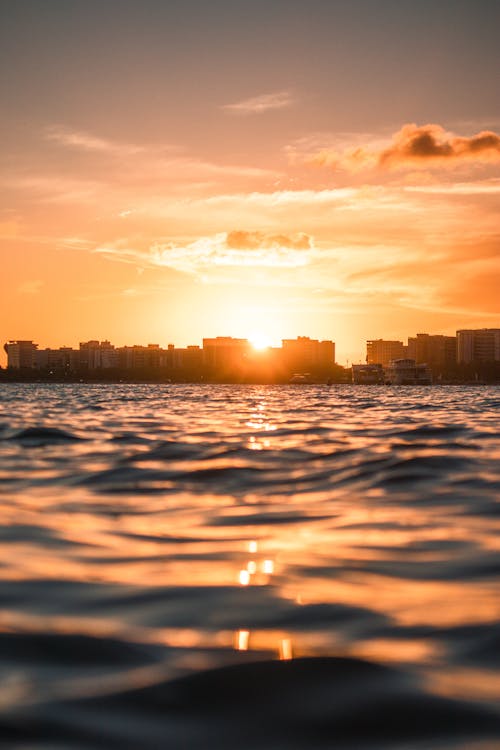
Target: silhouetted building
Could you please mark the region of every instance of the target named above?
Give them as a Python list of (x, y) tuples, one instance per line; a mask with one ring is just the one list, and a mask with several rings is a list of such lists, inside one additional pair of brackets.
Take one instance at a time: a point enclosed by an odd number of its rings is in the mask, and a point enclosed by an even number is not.
[(7, 355), (8, 368), (16, 369), (27, 368), (36, 368), (36, 353), (39, 346), (32, 341), (24, 340), (12, 340), (4, 345), (4, 350)]
[(67, 347), (61, 347), (58, 349), (52, 349), (48, 348), (36, 351), (35, 356), (36, 368), (41, 370), (64, 371), (74, 371), (79, 369), (80, 361), (80, 351)]
[(201, 369), (203, 362), (203, 351), (199, 345), (189, 345), (185, 348), (179, 349), (177, 351), (177, 358), (175, 366), (181, 369), (190, 371), (194, 370)]
[(250, 349), (250, 345), (247, 339), (238, 339), (230, 337), (203, 338), (203, 362), (205, 367), (211, 371), (232, 371), (236, 368), (240, 368), (244, 363)]
[(408, 337), (408, 357), (414, 359), (417, 364), (422, 363), (426, 363), (430, 365), (433, 370), (440, 368), (444, 369), (455, 364), (457, 360), (456, 352), (457, 340), (455, 336), (431, 335), (424, 333), (419, 333), (414, 337)]
[(473, 329), (469, 330), (465, 329), (457, 331), (457, 362), (466, 364), (473, 362), (487, 362), (500, 361), (500, 329)]
[(393, 385), (430, 385), (432, 382), (432, 374), (430, 369), (426, 363), (417, 364), (413, 358), (402, 358), (391, 361), (385, 371), (386, 382)]
[(96, 340), (92, 340), (87, 342), (81, 342), (79, 352), (80, 356), (79, 361), (80, 368), (92, 370), (97, 369), (104, 369), (117, 367), (119, 363), (118, 353), (114, 346), (107, 340), (100, 342)]
[(161, 350), (160, 362), (162, 367), (165, 367), (171, 370), (180, 370), (190, 372), (201, 371), (203, 363), (203, 352), (199, 345), (190, 345), (185, 348), (176, 348), (173, 344), (169, 344), (167, 350)]
[(163, 351), (158, 344), (148, 344), (147, 346), (135, 345), (122, 347), (117, 350), (117, 366), (123, 369), (152, 369), (159, 368), (161, 363), (161, 358)]
[(381, 364), (387, 367), (392, 360), (401, 359), (406, 357), (407, 349), (401, 341), (379, 339), (377, 340), (368, 340), (366, 345), (367, 347), (367, 353), (366, 358), (367, 364)]
[(285, 365), (289, 370), (301, 372), (312, 370), (334, 364), (335, 362), (335, 343), (332, 341), (322, 341), (314, 340), (304, 336), (300, 336), (295, 339), (286, 340), (282, 340), (282, 358)]
[(384, 370), (382, 364), (352, 364), (352, 382), (356, 384), (383, 384), (385, 381)]

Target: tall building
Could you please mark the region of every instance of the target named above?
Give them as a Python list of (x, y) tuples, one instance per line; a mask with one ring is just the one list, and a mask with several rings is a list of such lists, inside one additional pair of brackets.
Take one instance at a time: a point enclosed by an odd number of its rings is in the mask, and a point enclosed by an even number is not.
[(197, 345), (189, 345), (185, 348), (177, 349), (176, 352), (177, 356), (174, 360), (176, 367), (187, 370), (201, 370), (203, 359), (203, 350)]
[(32, 342), (34, 341), (22, 340), (12, 340), (4, 345), (4, 350), (7, 355), (7, 364), (8, 368), (16, 369), (27, 368), (32, 368), (36, 367), (36, 353), (39, 345)]
[(203, 338), (203, 362), (206, 367), (212, 370), (226, 370), (238, 367), (243, 363), (250, 350), (250, 345), (247, 339), (238, 339), (230, 337)]
[(392, 360), (405, 358), (407, 355), (407, 349), (401, 341), (377, 339), (379, 340), (368, 340), (366, 344), (367, 350), (366, 360), (367, 364), (380, 364), (387, 367)]
[(84, 369), (106, 369), (118, 366), (118, 352), (112, 344), (108, 341), (91, 340), (91, 341), (80, 343), (80, 367)]
[(36, 368), (41, 370), (72, 371), (79, 369), (80, 357), (80, 351), (68, 347), (61, 347), (58, 349), (52, 349), (48, 348), (41, 350), (37, 350), (35, 354), (35, 363)]
[(473, 362), (487, 362), (500, 361), (500, 329), (473, 329), (469, 330), (465, 329), (457, 331), (457, 362), (466, 364)]
[(424, 333), (419, 333), (414, 337), (408, 337), (408, 357), (414, 359), (417, 364), (422, 363), (428, 363), (432, 368), (452, 366), (456, 363), (456, 350), (457, 340), (455, 336), (431, 335)]
[(125, 346), (117, 350), (117, 366), (126, 369), (151, 369), (160, 368), (163, 351), (158, 344), (149, 344), (146, 346), (141, 345)]
[(282, 355), (283, 361), (287, 368), (298, 372), (302, 372), (322, 366), (333, 365), (335, 362), (335, 343), (332, 341), (318, 341), (305, 336), (300, 336), (295, 339), (287, 340), (282, 340)]

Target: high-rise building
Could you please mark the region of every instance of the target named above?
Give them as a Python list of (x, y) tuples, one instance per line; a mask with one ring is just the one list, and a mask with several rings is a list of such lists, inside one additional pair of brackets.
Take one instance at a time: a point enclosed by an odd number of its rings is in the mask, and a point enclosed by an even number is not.
[(80, 367), (84, 369), (106, 369), (118, 366), (118, 352), (112, 344), (108, 341), (91, 340), (91, 341), (80, 343)]
[(305, 336), (300, 336), (295, 339), (286, 340), (282, 340), (282, 355), (283, 361), (286, 367), (294, 371), (302, 372), (322, 366), (333, 365), (335, 362), (335, 343), (329, 340), (323, 341), (315, 340)]
[(473, 362), (487, 362), (500, 361), (500, 329), (463, 329), (457, 331), (457, 362), (466, 364)]
[(16, 369), (27, 368), (32, 368), (36, 367), (36, 353), (39, 345), (32, 342), (34, 341), (22, 340), (12, 340), (4, 345), (4, 350), (7, 355), (7, 364), (8, 368)]
[(206, 367), (212, 370), (226, 370), (238, 367), (243, 363), (250, 350), (250, 345), (247, 339), (240, 339), (229, 337), (203, 338), (203, 362)]
[(140, 345), (126, 346), (122, 347), (117, 350), (117, 365), (125, 369), (153, 369), (160, 368), (163, 351), (158, 344), (149, 344), (146, 346)]
[(185, 348), (176, 348), (173, 344), (169, 344), (167, 350), (161, 350), (160, 365), (173, 370), (183, 370), (190, 371), (197, 370), (201, 372), (203, 357), (203, 352), (199, 345), (189, 345)]
[(61, 347), (58, 349), (52, 349), (48, 348), (36, 351), (35, 356), (35, 363), (36, 368), (41, 370), (72, 371), (79, 369), (80, 357), (80, 351), (67, 347)]
[(387, 367), (392, 360), (405, 358), (407, 355), (407, 350), (402, 341), (388, 340), (379, 339), (377, 340), (368, 340), (366, 345), (367, 347), (367, 353), (366, 358), (367, 364), (380, 364)]
[(408, 357), (414, 359), (417, 364), (422, 363), (428, 363), (432, 368), (452, 366), (456, 363), (456, 350), (457, 340), (455, 336), (435, 335), (431, 335), (424, 333), (419, 333), (414, 337), (408, 337)]

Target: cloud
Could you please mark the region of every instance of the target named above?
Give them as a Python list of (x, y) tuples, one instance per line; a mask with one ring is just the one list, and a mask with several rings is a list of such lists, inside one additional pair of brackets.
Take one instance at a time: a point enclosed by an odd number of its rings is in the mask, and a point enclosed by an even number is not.
[(289, 236), (282, 234), (266, 234), (261, 232), (233, 231), (226, 235), (226, 244), (228, 248), (244, 250), (265, 249), (278, 249), (287, 248), (297, 250), (309, 250), (312, 246), (312, 242), (310, 237), (303, 233), (293, 236)]
[(56, 142), (64, 146), (91, 151), (111, 153), (112, 154), (136, 154), (144, 151), (144, 148), (136, 144), (118, 143), (81, 131), (77, 131), (61, 126), (56, 125), (46, 128), (46, 138)]
[(89, 150), (106, 151), (113, 150), (113, 146), (109, 141), (80, 132), (74, 131), (70, 131), (64, 128), (54, 126), (47, 129), (46, 136), (49, 140), (55, 141), (63, 145), (86, 149)]
[(40, 175), (34, 174), (30, 176), (26, 175), (16, 176), (1, 181), (7, 186), (16, 190), (29, 192), (34, 200), (46, 203), (70, 203), (83, 204), (94, 203), (102, 198), (105, 188), (104, 184), (96, 180), (90, 180), (83, 178), (68, 178), (56, 175)]
[(314, 145), (314, 139), (300, 141), (288, 147), (287, 152), (291, 162), (295, 164), (299, 156), (305, 164), (343, 170), (353, 173), (378, 168), (385, 170), (405, 168), (418, 169), (440, 166), (457, 166), (464, 162), (491, 163), (500, 161), (500, 135), (492, 131), (483, 130), (470, 137), (454, 135), (436, 123), (419, 126), (414, 123), (407, 123), (394, 135), (389, 146), (378, 140), (369, 139), (361, 144), (359, 136), (352, 136), (352, 144), (346, 143), (345, 137), (341, 134), (337, 137), (331, 135), (328, 140), (321, 145), (316, 138), (316, 149)]
[(404, 191), (417, 193), (471, 196), (478, 195), (495, 195), (500, 193), (500, 180), (494, 178), (489, 180), (472, 183), (440, 184), (418, 185), (407, 185), (403, 187)]
[(414, 166), (425, 165), (429, 162), (442, 163), (457, 162), (462, 160), (493, 161), (500, 160), (500, 136), (492, 131), (482, 131), (471, 137), (464, 137), (456, 136), (446, 132), (440, 125), (432, 124), (421, 126), (414, 124), (406, 124), (394, 135), (392, 145), (379, 154), (379, 164), (384, 167), (401, 166), (409, 165)]
[(235, 103), (224, 105), (222, 108), (231, 113), (246, 115), (257, 114), (262, 114), (268, 111), (273, 110), (286, 108), (290, 106), (294, 103), (294, 99), (290, 93), (286, 91), (281, 91), (257, 96)]
[(247, 268), (262, 269), (276, 268), (291, 269), (305, 266), (309, 261), (309, 252), (313, 247), (312, 238), (305, 234), (290, 235), (236, 230), (200, 238), (190, 243), (182, 244), (158, 241), (152, 244), (147, 250), (135, 249), (122, 242), (112, 243), (95, 248), (94, 252), (125, 262), (158, 267), (164, 267), (190, 274), (206, 273), (216, 268), (237, 269)]

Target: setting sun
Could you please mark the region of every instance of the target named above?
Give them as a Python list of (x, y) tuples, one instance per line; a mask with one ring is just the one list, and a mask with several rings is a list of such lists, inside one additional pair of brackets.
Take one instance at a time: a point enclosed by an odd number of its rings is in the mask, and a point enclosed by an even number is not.
[(248, 335), (248, 340), (252, 347), (256, 350), (261, 351), (270, 347), (272, 343), (269, 337), (264, 334), (257, 332)]

